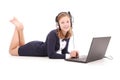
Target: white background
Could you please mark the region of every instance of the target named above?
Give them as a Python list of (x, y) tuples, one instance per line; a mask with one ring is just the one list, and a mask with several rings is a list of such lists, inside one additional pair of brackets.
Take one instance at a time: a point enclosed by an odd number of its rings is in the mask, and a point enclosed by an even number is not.
[[(118, 27), (120, 27), (120, 4), (119, 0), (0, 0), (0, 80), (43, 80), (41, 79), (50, 80), (58, 80), (69, 79), (74, 80), (72, 79), (79, 80), (83, 79), (86, 80), (118, 80), (120, 79), (119, 75), (120, 71), (119, 67), (120, 63), (120, 50), (119, 52), (120, 39), (119, 35), (120, 33)], [(87, 53), (89, 48), (92, 37), (108, 36), (112, 37), (108, 48), (106, 54), (106, 56), (112, 56), (114, 60), (104, 59), (86, 64), (79, 63), (69, 62), (62, 60), (52, 60), (47, 58), (37, 57), (18, 57), (10, 56), (8, 51), (10, 42), (14, 31), (14, 26), (8, 21), (14, 16), (18, 18), (24, 25), (24, 31), (26, 43), (27, 42), (34, 40), (46, 41), (45, 40), (47, 35), (49, 31), (56, 28), (55, 18), (57, 14), (62, 11), (70, 11), (74, 19), (73, 27), (75, 43), (76, 49), (79, 50), (80, 54), (85, 53), (83, 52)], [(71, 39), (71, 44), (73, 43)]]

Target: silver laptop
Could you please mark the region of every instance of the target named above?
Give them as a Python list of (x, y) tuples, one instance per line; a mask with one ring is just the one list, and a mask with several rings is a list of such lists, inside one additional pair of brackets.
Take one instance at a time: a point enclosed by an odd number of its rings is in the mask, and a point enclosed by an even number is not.
[(72, 58), (66, 59), (64, 60), (69, 61), (80, 62), (85, 63), (93, 61), (99, 60), (103, 58), (104, 58), (108, 45), (111, 38), (110, 36), (108, 37), (94, 37), (92, 40), (88, 55), (84, 56), (86, 55), (82, 56), (84, 55), (79, 55), (79, 57), (77, 58)]

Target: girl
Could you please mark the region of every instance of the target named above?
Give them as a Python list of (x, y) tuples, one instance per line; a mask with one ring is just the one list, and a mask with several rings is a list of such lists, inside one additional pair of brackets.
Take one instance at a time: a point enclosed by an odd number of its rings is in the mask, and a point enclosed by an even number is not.
[(72, 35), (72, 25), (71, 16), (69, 12), (62, 12), (60, 13), (56, 16), (56, 20), (55, 18), (58, 28), (53, 30), (48, 33), (47, 37), (45, 42), (39, 41), (32, 41), (26, 44), (25, 43), (23, 31), (23, 27), (24, 28), (22, 23), (17, 20), (18, 19), (14, 17), (10, 22), (15, 25), (15, 29), (13, 37), (10, 45), (9, 52), (11, 55), (16, 56), (39, 56), (43, 57), (44, 56), (48, 56), (49, 58), (56, 59), (63, 59), (67, 58), (78, 57), (78, 52), (74, 50), (75, 51), (68, 52), (68, 48), (69, 40)]

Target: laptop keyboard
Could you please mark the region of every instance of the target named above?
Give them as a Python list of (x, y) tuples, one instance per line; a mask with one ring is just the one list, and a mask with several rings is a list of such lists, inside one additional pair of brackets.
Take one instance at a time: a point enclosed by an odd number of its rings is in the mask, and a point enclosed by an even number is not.
[(86, 61), (86, 57), (87, 59), (86, 55), (82, 55), (77, 58), (71, 58), (72, 60), (81, 61)]

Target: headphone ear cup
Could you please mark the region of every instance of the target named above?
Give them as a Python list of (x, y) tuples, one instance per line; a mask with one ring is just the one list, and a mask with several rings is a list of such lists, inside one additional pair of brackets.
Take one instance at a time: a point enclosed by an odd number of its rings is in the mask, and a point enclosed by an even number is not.
[(56, 21), (56, 26), (58, 29), (58, 23)]
[(58, 22), (58, 26), (59, 30), (61, 30), (60, 25)]
[(56, 22), (56, 26), (58, 30), (60, 28), (58, 22)]
[(60, 26), (58, 22), (56, 22), (56, 25), (57, 29), (61, 30)]
[(72, 19), (70, 19), (71, 26), (72, 28)]
[(71, 25), (72, 28), (73, 19), (71, 14), (69, 10), (68, 13), (70, 17), (70, 21)]

